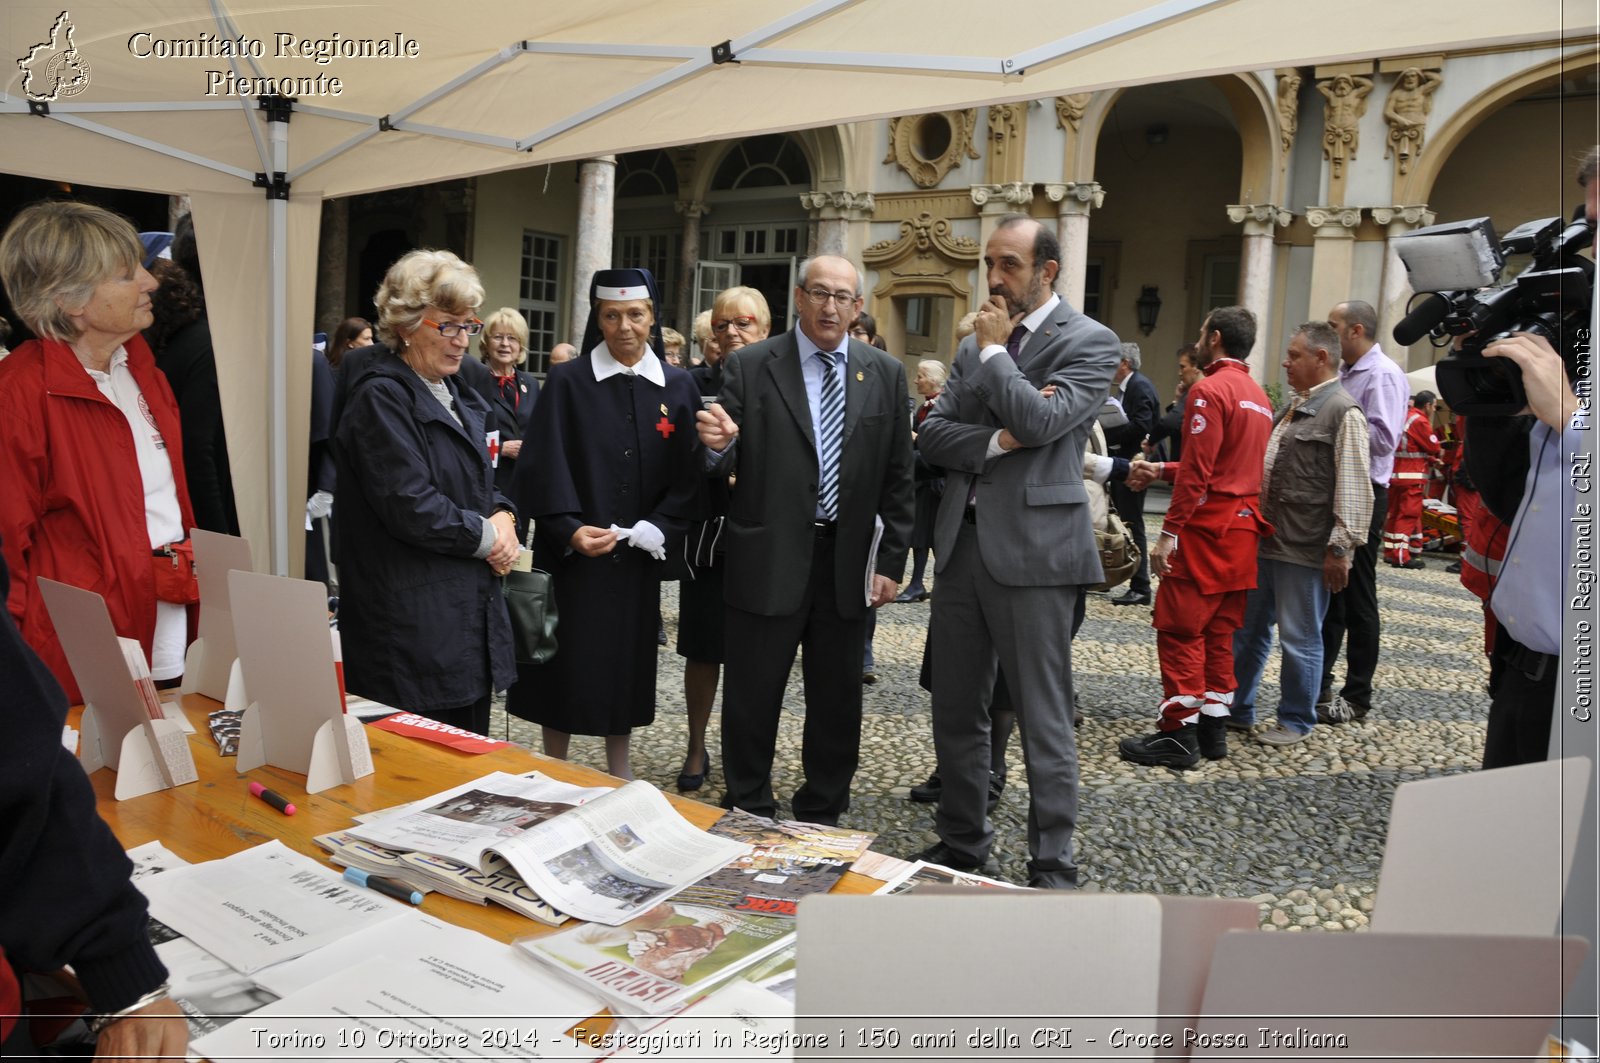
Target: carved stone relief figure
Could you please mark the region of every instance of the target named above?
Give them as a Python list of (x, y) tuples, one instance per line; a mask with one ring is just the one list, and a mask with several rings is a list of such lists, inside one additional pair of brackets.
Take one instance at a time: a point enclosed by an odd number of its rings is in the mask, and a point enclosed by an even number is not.
[(1330, 161), (1332, 176), (1341, 177), (1345, 160), (1356, 158), (1359, 142), (1359, 122), (1365, 111), (1365, 101), (1373, 87), (1372, 78), (1340, 74), (1330, 80), (1319, 82), (1316, 89), (1325, 96), (1324, 156)]
[(1302, 77), (1297, 70), (1289, 69), (1279, 76), (1277, 86), (1277, 109), (1280, 120), (1280, 134), (1282, 149), (1286, 155), (1291, 149), (1297, 131), (1299, 90), (1302, 83)]
[(1388, 95), (1383, 115), (1389, 127), (1385, 158), (1392, 154), (1396, 157), (1398, 174), (1408, 174), (1411, 160), (1422, 152), (1426, 123), (1432, 107), (1432, 96), (1443, 81), (1438, 71), (1423, 71), (1415, 66), (1403, 70)]

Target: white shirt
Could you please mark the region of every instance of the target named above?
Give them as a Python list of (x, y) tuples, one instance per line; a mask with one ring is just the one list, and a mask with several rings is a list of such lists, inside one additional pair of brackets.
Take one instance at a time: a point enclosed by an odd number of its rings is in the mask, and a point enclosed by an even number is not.
[[(149, 546), (153, 548), (186, 539), (169, 450), (144, 397), (127, 364), (129, 355), (121, 346), (112, 356), (107, 372), (85, 369), (103, 395), (121, 410), (133, 436), (143, 489)], [(183, 674), (187, 632), (187, 611), (183, 605), (158, 601), (151, 667), (152, 678), (159, 680), (175, 678)]]

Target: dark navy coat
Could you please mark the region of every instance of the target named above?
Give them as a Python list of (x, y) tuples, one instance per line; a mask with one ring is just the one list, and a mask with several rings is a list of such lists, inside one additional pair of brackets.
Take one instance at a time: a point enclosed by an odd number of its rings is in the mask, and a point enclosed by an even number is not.
[(510, 397), (500, 387), (498, 378), (491, 373), (473, 376), (468, 382), (484, 398), (489, 410), (488, 431), (499, 430), (502, 444), (514, 440), (524, 441), (524, 449), (520, 458), (508, 458), (501, 453), (494, 474), (496, 487), (509, 498), (515, 467), (521, 457), (533, 458), (533, 453), (525, 440), (540, 390), (539, 379), (524, 371), (515, 370), (515, 393)]
[(513, 493), (521, 512), (536, 523), (535, 564), (551, 573), (559, 612), (556, 656), (545, 665), (520, 667), (506, 706), (514, 715), (567, 733), (619, 736), (654, 720), (659, 581), (680, 571), (625, 543), (595, 559), (571, 550), (570, 537), (581, 525), (629, 528), (643, 518), (664, 532), (669, 561), (681, 556), (684, 531), (701, 513), (700, 493), (705, 468), (694, 422), (701, 396), (686, 372), (664, 364), (664, 388), (641, 377), (618, 375), (596, 382), (590, 355), (551, 368), (525, 444), (537, 455), (536, 463), (520, 462)]
[(459, 426), (410, 367), (385, 349), (352, 378), (337, 429), (340, 619), (346, 689), (400, 709), (424, 713), (467, 706), (513, 682), (515, 665), (509, 620), (498, 580), (485, 560), (472, 557), (480, 545), (484, 521), (499, 507), (512, 508), (508, 499), (495, 488), (485, 442), (486, 405), (474, 391), (446, 378), (462, 422)]

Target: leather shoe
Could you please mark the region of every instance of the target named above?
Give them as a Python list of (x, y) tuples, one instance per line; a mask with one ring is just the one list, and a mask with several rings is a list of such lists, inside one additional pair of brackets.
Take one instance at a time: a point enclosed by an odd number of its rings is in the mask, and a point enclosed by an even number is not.
[(893, 601), (900, 604), (915, 603), (928, 600), (930, 594), (921, 586), (911, 586), (899, 594)]
[(1151, 604), (1151, 596), (1148, 592), (1140, 593), (1130, 589), (1110, 599), (1111, 604), (1119, 606), (1146, 606)]
[(1119, 753), (1123, 759), (1139, 764), (1189, 770), (1198, 766), (1201, 759), (1195, 725), (1187, 725), (1171, 731), (1158, 731), (1150, 735), (1124, 739), (1119, 742)]
[(954, 849), (941, 841), (912, 855), (907, 859), (940, 865), (959, 872), (984, 874), (992, 877), (999, 873), (998, 861), (991, 856), (981, 859)]
[(677, 789), (681, 792), (698, 791), (704, 784), (706, 776), (710, 774), (712, 762), (711, 754), (708, 749), (704, 755), (702, 770), (697, 774), (692, 774), (687, 771), (681, 772), (677, 780)]
[(1226, 718), (1202, 714), (1197, 723), (1197, 743), (1200, 754), (1207, 760), (1219, 760), (1227, 758), (1227, 729)]
[(908, 795), (911, 800), (920, 803), (938, 803), (942, 790), (942, 779), (936, 769), (924, 783), (911, 787)]
[(1078, 886), (1077, 870), (1035, 870), (1030, 872), (1028, 883), (1029, 888), (1040, 890), (1076, 890)]
[(865, 685), (872, 685), (878, 683), (878, 678), (875, 672), (867, 671), (863, 673), (861, 681)]

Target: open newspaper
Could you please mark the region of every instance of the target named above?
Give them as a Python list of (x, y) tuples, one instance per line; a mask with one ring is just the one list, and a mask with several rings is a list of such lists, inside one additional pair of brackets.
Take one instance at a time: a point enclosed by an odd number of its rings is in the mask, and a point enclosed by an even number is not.
[(709, 829), (710, 834), (737, 840), (753, 847), (750, 851), (681, 892), (677, 900), (736, 911), (795, 917), (799, 900), (808, 894), (828, 892), (876, 838), (876, 834), (801, 822), (779, 822), (735, 809), (728, 812)]
[(924, 886), (963, 887), (975, 887), (989, 889), (1026, 889), (1014, 884), (967, 872), (960, 872), (941, 865), (917, 861), (877, 890), (874, 894), (893, 895), (907, 893)]
[(572, 917), (615, 926), (654, 908), (686, 886), (748, 851), (745, 844), (712, 836), (688, 823), (652, 785), (638, 780), (615, 790), (577, 788), (536, 774), (528, 777), (493, 773), (415, 804), (407, 810), (352, 827), (347, 833), (385, 848), (429, 854), (491, 872), (490, 856), (500, 856), (541, 900)]

